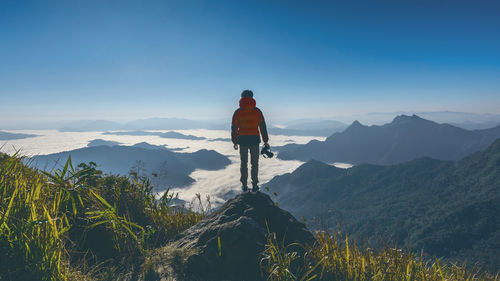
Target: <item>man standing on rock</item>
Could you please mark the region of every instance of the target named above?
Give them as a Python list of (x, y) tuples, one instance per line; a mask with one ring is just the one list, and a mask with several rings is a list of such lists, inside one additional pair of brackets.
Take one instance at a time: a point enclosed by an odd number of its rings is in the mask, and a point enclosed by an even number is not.
[(265, 121), (261, 110), (256, 107), (256, 102), (253, 98), (253, 92), (249, 90), (244, 90), (241, 94), (241, 98), (239, 102), (240, 108), (234, 112), (232, 120), (231, 133), (232, 141), (236, 150), (238, 149), (238, 144), (240, 147), (240, 151), (241, 167), (240, 165), (241, 176), (240, 180), (242, 184), (242, 188), (244, 192), (248, 190), (247, 182), (248, 176), (248, 152), (250, 152), (251, 166), (252, 192), (255, 192), (259, 190), (258, 183), (258, 168), (260, 136), (261, 135), (265, 146), (269, 148), (268, 140), (268, 135)]

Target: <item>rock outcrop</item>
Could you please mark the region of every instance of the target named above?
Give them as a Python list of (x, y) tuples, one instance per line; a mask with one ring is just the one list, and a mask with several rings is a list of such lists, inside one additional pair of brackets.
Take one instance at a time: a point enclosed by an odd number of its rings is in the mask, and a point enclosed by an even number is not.
[(185, 276), (178, 279), (197, 280), (261, 280), (261, 276), (259, 263), (269, 233), (276, 233), (277, 240), (287, 245), (294, 243), (299, 243), (303, 245), (314, 243), (314, 237), (304, 224), (298, 221), (288, 212), (278, 208), (268, 195), (259, 192), (255, 193), (248, 192), (239, 195), (228, 201), (221, 207), (199, 223), (182, 233), (174, 242), (170, 243), (167, 247), (185, 254), (182, 264), (183, 271)]

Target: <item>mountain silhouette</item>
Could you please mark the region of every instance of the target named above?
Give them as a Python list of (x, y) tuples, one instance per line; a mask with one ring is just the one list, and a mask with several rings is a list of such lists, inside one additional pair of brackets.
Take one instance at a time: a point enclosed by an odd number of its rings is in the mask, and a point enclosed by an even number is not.
[(176, 130), (199, 129), (209, 129), (218, 130), (227, 129), (227, 124), (218, 120), (209, 120), (205, 121), (199, 120), (194, 120), (178, 118), (148, 118), (146, 119), (134, 120), (123, 125), (123, 129), (130, 130), (153, 130), (157, 129), (162, 130)]
[(285, 123), (285, 127), (270, 127), (269, 130), (271, 134), (295, 136), (328, 136), (333, 133), (341, 131), (347, 128), (347, 124), (338, 121), (332, 120), (310, 119), (300, 119)]
[(230, 160), (225, 156), (212, 150), (202, 150), (192, 153), (180, 153), (171, 151), (162, 146), (157, 146), (146, 143), (139, 143), (133, 146), (110, 145), (93, 146), (69, 151), (46, 155), (36, 156), (27, 161), (33, 166), (39, 169), (46, 170), (51, 170), (59, 167), (64, 164), (70, 155), (75, 167), (79, 163), (95, 162), (102, 171), (109, 173), (125, 175), (129, 173), (131, 169), (136, 171), (143, 175), (151, 177), (153, 173), (157, 176), (155, 179), (161, 190), (171, 187), (179, 187), (184, 186), (195, 181), (188, 175), (196, 169), (215, 170), (221, 169), (230, 164)]
[(212, 139), (208, 139), (208, 141), (213, 142), (217, 141), (230, 142), (232, 141), (231, 138), (216, 138)]
[(448, 123), (451, 125), (465, 129), (470, 130), (476, 130), (492, 128), (497, 126), (500, 125), (500, 122), (498, 121), (475, 122), (473, 122), (467, 121), (469, 122), (453, 123)]
[(87, 144), (87, 147), (100, 146), (104, 145), (105, 146), (113, 146), (120, 145), (121, 143), (114, 141), (105, 140), (101, 139), (95, 139), (91, 141)]
[(94, 131), (113, 130), (117, 130), (121, 129), (122, 125), (116, 122), (105, 120), (80, 120), (76, 121), (72, 121), (63, 125), (58, 131), (65, 132), (81, 132)]
[(354, 164), (368, 163), (386, 165), (400, 163), (421, 157), (430, 157), (442, 160), (456, 160), (486, 148), (496, 139), (500, 137), (500, 126), (488, 129), (470, 131), (447, 124), (440, 124), (415, 116), (400, 115), (396, 117), (392, 122), (381, 126), (366, 126), (355, 120), (345, 131), (335, 133), (322, 142), (314, 140), (304, 145), (290, 144), (277, 148), (279, 158), (285, 160), (295, 159), (305, 161), (313, 159), (329, 162), (340, 162)]
[[(423, 249), (428, 254), (460, 261), (477, 262), (493, 270), (500, 267), (500, 190), (500, 138), (487, 149), (457, 161), (444, 161), (425, 157), (397, 165), (387, 166), (364, 164), (347, 169), (340, 169), (316, 160), (310, 161), (297, 168), (294, 172), (273, 178), (266, 186), (278, 194), (277, 200), (281, 207), (292, 212), (295, 216), (309, 218), (331, 215), (331, 219), (338, 218), (344, 230), (360, 241), (376, 241), (379, 237), (390, 238), (400, 245), (406, 244), (417, 250)], [(332, 220), (333, 226), (338, 222)]]
[(227, 125), (223, 122), (213, 120), (211, 121), (204, 121), (174, 118), (148, 118), (122, 123), (104, 120), (80, 120), (68, 122), (62, 125), (54, 125), (49, 128), (57, 128), (61, 131), (74, 132), (96, 131), (119, 130), (172, 130), (195, 129), (211, 129), (218, 130), (227, 129)]
[(117, 135), (138, 136), (158, 136), (162, 138), (187, 139), (185, 140), (204, 140), (207, 138), (203, 137), (199, 137), (191, 135), (184, 135), (184, 134), (172, 131), (164, 132), (166, 133), (158, 132), (136, 131), (127, 131), (123, 132), (106, 132), (102, 134), (107, 135)]
[(11, 140), (28, 138), (32, 137), (36, 137), (38, 135), (30, 134), (12, 133), (1, 131), (0, 132), (0, 140)]

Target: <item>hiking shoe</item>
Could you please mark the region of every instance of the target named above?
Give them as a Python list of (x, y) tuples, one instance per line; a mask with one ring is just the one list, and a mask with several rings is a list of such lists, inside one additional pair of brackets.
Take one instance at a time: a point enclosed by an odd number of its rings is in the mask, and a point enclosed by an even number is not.
[(254, 184), (256, 185), (253, 185), (251, 192), (252, 190), (252, 192), (256, 192), (260, 190), (259, 189), (258, 185)]
[(247, 192), (248, 190), (248, 186), (244, 185), (242, 187), (243, 192)]

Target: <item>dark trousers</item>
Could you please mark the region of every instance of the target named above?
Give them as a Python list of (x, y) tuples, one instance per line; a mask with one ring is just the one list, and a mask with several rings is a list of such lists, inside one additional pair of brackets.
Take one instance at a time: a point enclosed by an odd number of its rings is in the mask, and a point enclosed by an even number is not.
[(253, 185), (257, 185), (258, 181), (258, 171), (259, 149), (259, 145), (246, 146), (240, 145), (240, 154), (241, 164), (240, 168), (241, 174), (240, 182), (245, 186), (247, 185), (248, 173), (248, 153), (250, 150), (251, 164), (251, 177)]

